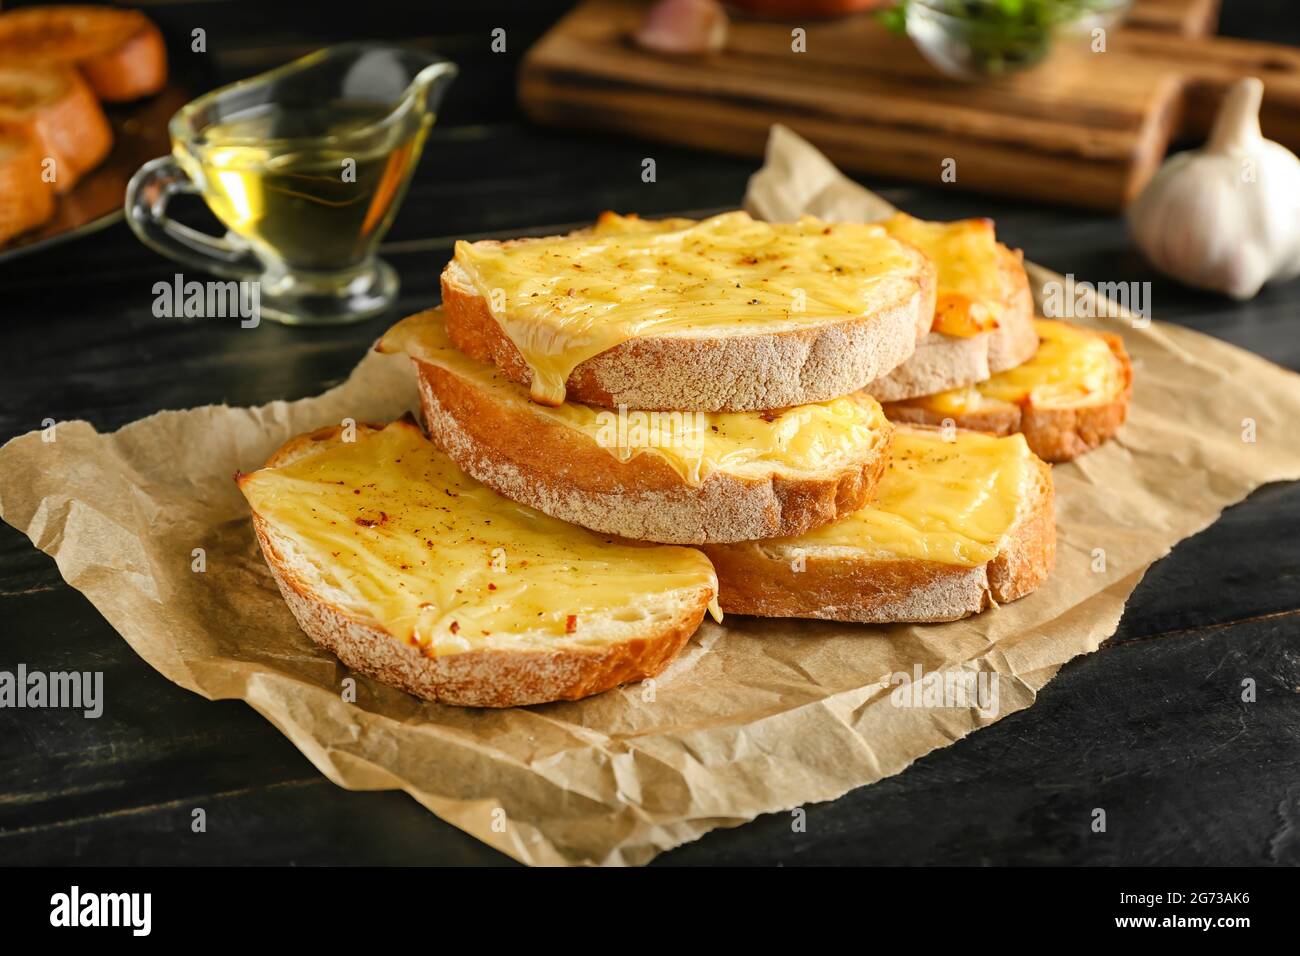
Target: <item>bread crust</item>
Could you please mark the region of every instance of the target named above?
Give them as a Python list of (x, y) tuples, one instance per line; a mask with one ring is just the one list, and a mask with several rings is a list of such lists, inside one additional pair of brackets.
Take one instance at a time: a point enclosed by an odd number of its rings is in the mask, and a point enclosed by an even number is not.
[(142, 17), (143, 23), (121, 46), (80, 62), (79, 66), (98, 96), (106, 102), (127, 102), (157, 93), (166, 84), (167, 72), (166, 48), (161, 32), (153, 23)]
[(738, 541), (799, 534), (843, 516), (867, 504), (887, 466), (891, 428), (853, 464), (795, 476), (774, 471), (760, 477), (715, 471), (693, 488), (664, 460), (648, 452), (621, 462), (588, 435), (520, 407), (498, 403), (468, 381), (439, 366), (414, 357), (427, 429), (437, 445), (467, 473), (505, 496), (572, 523), (625, 538), (673, 544)]
[(999, 328), (966, 338), (932, 332), (921, 341), (911, 357), (887, 375), (869, 384), (864, 390), (883, 402), (901, 401), (983, 381), (998, 372), (1017, 366), (1032, 357), (1039, 344), (1033, 325), (1034, 305), (1022, 254), (999, 243), (999, 267), (1006, 285), (1013, 290), (1002, 306)]
[(4, 243), (15, 237), (48, 221), (54, 215), (54, 190), (41, 180), (43, 152), (29, 127), (24, 124), (14, 124), (0, 121), (0, 243)]
[[(900, 365), (915, 351), (919, 329), (927, 330), (934, 311), (935, 287), (934, 268), (920, 252), (909, 246), (916, 257), (916, 276), (900, 281), (901, 292), (867, 316), (780, 331), (731, 334), (674, 334), (633, 338), (580, 363), (566, 380), (567, 400), (611, 408), (622, 406), (649, 411), (756, 411), (829, 400), (856, 391)], [(531, 385), (532, 372), (457, 262), (453, 259), (441, 274), (442, 300), (448, 335), (458, 349), (477, 360), (496, 365), (509, 379), (526, 386)]]
[(25, 8), (5, 13), (0, 18), (0, 59), (9, 64), (34, 66), (65, 65), (77, 67), (99, 99), (108, 102), (123, 102), (158, 92), (165, 85), (167, 72), (165, 44), (158, 28), (142, 12), (87, 5)]
[[(638, 637), (602, 647), (562, 645), (550, 650), (481, 649), (432, 657), (415, 644), (399, 639), (377, 623), (323, 600), (314, 586), (293, 568), (277, 541), (276, 531), (254, 512), (253, 525), (262, 553), (281, 593), (299, 625), (313, 641), (335, 654), (349, 668), (429, 701), (475, 707), (508, 707), (577, 699), (661, 673), (699, 626), (713, 593), (701, 587), (691, 600), (681, 602), (669, 619), (655, 621)], [(286, 464), (311, 451), (318, 442), (335, 440), (342, 429), (336, 426), (291, 439), (267, 461), (266, 468)], [(359, 430), (381, 428), (376, 425), (357, 425)]]
[[(5, 106), (0, 95), (0, 121), (20, 125), (28, 129), (46, 158), (54, 160), (53, 190), (58, 193), (68, 192), (85, 173), (99, 164), (110, 151), (112, 144), (112, 133), (107, 119), (89, 86), (78, 72), (70, 68), (53, 66), (44, 68), (22, 67), (0, 67), (0, 91), (7, 90), (30, 96), (33, 100), (23, 107)], [(39, 178), (26, 187), (33, 190), (44, 187)]]
[(1062, 408), (1034, 406), (1029, 398), (1019, 403), (1000, 403), (962, 414), (939, 412), (915, 401), (883, 404), (888, 417), (895, 422), (940, 426), (950, 418), (956, 427), (1002, 435), (1022, 432), (1031, 450), (1047, 462), (1060, 463), (1072, 460), (1094, 449), (1113, 436), (1124, 423), (1132, 391), (1132, 365), (1121, 338), (1113, 333), (1097, 333), (1106, 343), (1120, 364), (1122, 386), (1118, 394), (1106, 402)]
[(774, 548), (764, 542), (704, 547), (719, 577), (719, 601), (725, 613), (775, 617), (795, 617), (878, 624), (943, 622), (960, 619), (1021, 597), (1036, 589), (1054, 569), (1056, 544), (1053, 488), (1049, 466), (1038, 460), (1033, 488), (1001, 551), (985, 565), (965, 567), (915, 559), (852, 558), (839, 553), (804, 552), (801, 570), (795, 571), (797, 554), (791, 545)]

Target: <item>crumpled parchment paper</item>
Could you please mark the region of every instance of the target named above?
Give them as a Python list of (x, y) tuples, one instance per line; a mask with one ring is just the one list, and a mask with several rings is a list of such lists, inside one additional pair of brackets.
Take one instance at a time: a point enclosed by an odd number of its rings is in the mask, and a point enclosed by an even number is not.
[[(632, 685), (584, 701), (502, 711), (469, 710), (426, 703), (361, 677), (355, 704), (340, 693), (347, 670), (299, 631), (263, 564), (232, 472), (257, 468), (285, 439), (346, 418), (385, 421), (417, 405), (411, 374), (403, 358), (369, 353), (343, 385), (317, 398), (250, 409), (214, 406), (157, 414), (105, 435), (79, 420), (16, 438), (0, 449), (0, 514), (56, 560), (63, 578), (89, 598), (134, 650), (169, 679), (208, 698), (243, 698), (282, 731), (335, 783), (353, 789), (401, 788), (437, 815), (514, 858), (533, 864), (637, 864), (714, 829), (842, 794), (901, 771), (916, 759), (1029, 704), (1065, 661), (1096, 649), (1115, 629), (1127, 599), (1150, 564), (1265, 482), (1300, 478), (1295, 422), (1300, 421), (1300, 377), (1221, 341), (1157, 322), (1141, 329), (1122, 319), (1077, 320), (1122, 333), (1137, 370), (1129, 421), (1116, 439), (1081, 460), (1054, 468), (1059, 526), (1058, 567), (1039, 592), (967, 621), (938, 625), (879, 627), (732, 617), (720, 626), (707, 621), (677, 660), (651, 685)], [(875, 218), (889, 209), (799, 141), (777, 133), (746, 206), (774, 219), (809, 211), (828, 218)], [(924, 697), (934, 675), (972, 675), (989, 683), (976, 699)], [(1034, 287), (1058, 276), (1031, 266)], [(206, 571), (193, 571), (195, 548), (203, 549)], [(1254, 442), (1244, 440), (1246, 419), (1254, 422)]]

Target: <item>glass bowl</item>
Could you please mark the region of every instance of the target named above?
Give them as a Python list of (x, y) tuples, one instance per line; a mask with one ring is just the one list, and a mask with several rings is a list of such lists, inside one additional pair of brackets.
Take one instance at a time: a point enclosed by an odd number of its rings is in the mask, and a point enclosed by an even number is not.
[(946, 75), (969, 79), (1003, 75), (1032, 67), (1047, 57), (1057, 34), (1067, 31), (1072, 35), (1086, 35), (1096, 28), (1107, 28), (1121, 22), (1133, 0), (906, 0), (905, 29), (925, 59)]

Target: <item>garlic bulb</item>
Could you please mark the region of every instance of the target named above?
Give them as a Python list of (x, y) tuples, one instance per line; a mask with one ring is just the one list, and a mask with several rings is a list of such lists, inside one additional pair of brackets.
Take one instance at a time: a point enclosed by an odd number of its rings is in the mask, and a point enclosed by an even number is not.
[(1178, 154), (1167, 160), (1129, 209), (1129, 224), (1139, 248), (1158, 269), (1190, 285), (1219, 291), (1241, 300), (1252, 298), (1265, 282), (1300, 275), (1300, 159), (1283, 146), (1263, 138), (1259, 124), (1259, 110), (1264, 84), (1257, 78), (1246, 78), (1233, 85), (1221, 106), (1207, 144), (1202, 149)]

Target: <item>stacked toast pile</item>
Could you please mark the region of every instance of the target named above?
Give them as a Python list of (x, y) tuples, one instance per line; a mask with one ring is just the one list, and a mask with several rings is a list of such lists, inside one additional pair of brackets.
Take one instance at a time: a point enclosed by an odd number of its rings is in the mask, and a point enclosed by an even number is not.
[(443, 305), (399, 322), (379, 343), (380, 351), (409, 354), (419, 386), (426, 433), (410, 419), (383, 426), (340, 426), (292, 440), (261, 471), (239, 476), (267, 562), (303, 629), (352, 667), (423, 697), (457, 704), (500, 706), (577, 698), (659, 673), (682, 647), (707, 612), (881, 623), (950, 621), (1032, 592), (1053, 569), (1055, 544), (1051, 466), (1102, 442), (1120, 426), (1131, 374), (1118, 339), (1036, 318), (1020, 256), (998, 243), (988, 220), (928, 224), (901, 214), (881, 224), (765, 223), (735, 211), (699, 221), (604, 214), (589, 230), (536, 240), (460, 243), (442, 275)]
[(56, 6), (28, 8), (0, 13), (0, 244), (43, 224), (55, 215), (56, 200), (106, 157), (112, 146), (112, 131), (100, 103), (126, 102), (157, 92), (166, 81), (166, 55), (161, 33), (139, 12), (98, 7)]

